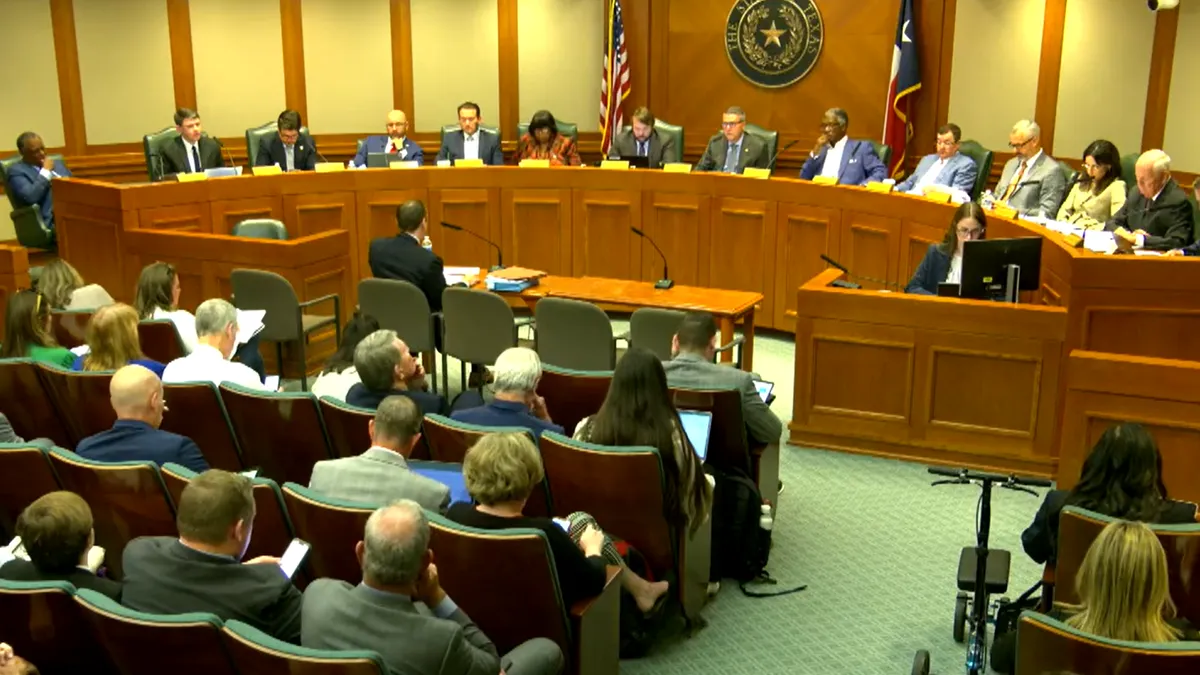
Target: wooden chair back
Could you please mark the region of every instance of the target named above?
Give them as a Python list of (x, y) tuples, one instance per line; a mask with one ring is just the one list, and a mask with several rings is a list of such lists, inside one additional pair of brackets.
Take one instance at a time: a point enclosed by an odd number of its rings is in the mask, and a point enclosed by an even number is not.
[(148, 358), (166, 364), (178, 358), (185, 356), (185, 350), (181, 339), (173, 321), (166, 319), (144, 320), (139, 322), (138, 327), (139, 342), (143, 353)]
[(81, 372), (67, 370), (51, 364), (39, 363), (38, 368), (44, 383), (57, 408), (71, 438), (73, 447), (86, 437), (111, 429), (116, 420), (116, 414), (110, 402), (109, 386), (113, 371)]
[(187, 437), (196, 443), (210, 467), (235, 472), (243, 470), (240, 450), (223, 402), (215, 385), (208, 381), (164, 385), (164, 398), (170, 409), (164, 414), (161, 429)]
[(309, 578), (336, 578), (355, 585), (362, 580), (362, 573), (354, 552), (357, 542), (362, 540), (367, 520), (376, 508), (370, 505), (328, 498), (295, 483), (285, 483), (282, 489), (284, 502), (296, 535), (312, 545), (306, 564)]
[(0, 444), (0, 536), (6, 544), (15, 533), (16, 521), (22, 511), (33, 501), (44, 495), (62, 489), (44, 448), (24, 444)]
[(248, 468), (259, 468), (259, 474), (277, 481), (307, 484), (311, 477), (312, 469), (316, 462), (331, 458), (325, 430), (315, 397), (308, 393), (282, 393), (257, 391), (225, 382), (218, 388), (242, 452), (242, 464)]
[(712, 414), (712, 425), (706, 464), (725, 471), (740, 471), (754, 479), (758, 474), (753, 464), (742, 411), (741, 392), (729, 389), (700, 389), (672, 388), (671, 394), (677, 408), (707, 411)]
[(346, 457), (357, 456), (372, 446), (369, 431), (369, 422), (374, 419), (375, 411), (351, 405), (331, 397), (322, 397), (319, 401), (320, 412), (329, 436), (330, 446), (334, 457)]
[(58, 345), (70, 349), (86, 344), (86, 328), (93, 314), (92, 310), (75, 311), (71, 310), (51, 311), (51, 333)]
[(543, 364), (543, 374), (538, 386), (538, 393), (544, 398), (556, 424), (562, 426), (568, 435), (573, 434), (580, 421), (598, 412), (604, 401), (612, 380), (612, 371), (582, 371), (565, 369)]
[(247, 624), (236, 620), (229, 620), (222, 630), (224, 645), (239, 672), (257, 675), (387, 675), (388, 671), (379, 654), (363, 650), (351, 651), (329, 651), (300, 647), (278, 640)]
[(70, 583), (58, 581), (21, 582), (0, 579), (0, 633), (17, 654), (38, 667), (44, 674), (94, 673), (98, 675), (108, 675), (114, 672), (105, 653), (90, 631), (81, 609), (73, 600), (75, 589)]
[(1064, 623), (1045, 615), (1027, 611), (1022, 615), (1017, 628), (1017, 658), (1015, 672), (1019, 675), (1041, 675), (1045, 673), (1152, 673), (1156, 675), (1192, 675), (1200, 671), (1200, 643), (1192, 642), (1155, 643), (1117, 641), (1086, 634)]
[(73, 447), (71, 437), (54, 399), (47, 388), (35, 362), (30, 359), (0, 359), (0, 410), (5, 414), (17, 435), (28, 440), (41, 437), (48, 438), (61, 447)]

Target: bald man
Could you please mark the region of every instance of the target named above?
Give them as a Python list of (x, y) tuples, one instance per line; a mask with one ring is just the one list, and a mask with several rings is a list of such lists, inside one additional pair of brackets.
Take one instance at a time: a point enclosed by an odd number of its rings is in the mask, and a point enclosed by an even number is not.
[(364, 168), (367, 164), (368, 154), (381, 153), (388, 155), (389, 161), (415, 161), (419, 167), (423, 162), (423, 150), (413, 141), (407, 138), (408, 122), (406, 114), (399, 110), (393, 110), (387, 114), (386, 127), (387, 135), (380, 135), (370, 136), (363, 142), (351, 164), (353, 168)]
[(82, 457), (101, 462), (150, 461), (160, 466), (168, 462), (181, 465), (198, 473), (208, 470), (208, 465), (196, 444), (186, 437), (159, 429), (166, 409), (162, 381), (151, 371), (141, 365), (128, 365), (115, 372), (110, 383), (110, 401), (118, 419), (111, 429), (84, 439), (77, 446), (76, 453)]
[(1153, 149), (1142, 154), (1135, 165), (1136, 187), (1116, 215), (1105, 225), (1105, 229), (1115, 232), (1118, 246), (1123, 249), (1138, 248), (1163, 251), (1179, 249), (1192, 243), (1194, 232), (1194, 215), (1185, 192), (1171, 176), (1169, 156), (1161, 150)]

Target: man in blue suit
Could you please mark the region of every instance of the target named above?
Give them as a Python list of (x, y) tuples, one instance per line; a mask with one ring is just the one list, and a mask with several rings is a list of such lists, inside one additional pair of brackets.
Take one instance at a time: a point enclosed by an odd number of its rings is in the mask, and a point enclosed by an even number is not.
[(389, 161), (416, 161), (418, 166), (423, 165), (423, 151), (418, 144), (406, 137), (408, 125), (406, 114), (399, 110), (394, 110), (388, 113), (386, 123), (387, 135), (374, 135), (367, 138), (352, 161), (352, 165), (358, 169), (366, 166), (368, 153), (384, 153), (389, 155)]
[(149, 461), (160, 466), (168, 462), (176, 463), (199, 473), (206, 471), (209, 467), (196, 444), (186, 437), (159, 429), (165, 409), (162, 381), (153, 372), (139, 365), (128, 365), (114, 372), (110, 385), (110, 400), (118, 419), (111, 429), (84, 439), (77, 446), (76, 453), (82, 457), (100, 462)]
[(896, 186), (896, 191), (923, 194), (926, 187), (930, 185), (948, 186), (969, 194), (973, 189), (977, 175), (977, 167), (973, 159), (959, 153), (961, 130), (958, 125), (951, 123), (938, 127), (936, 139), (936, 153), (923, 157), (912, 174)]
[(437, 160), (481, 159), (485, 165), (497, 166), (505, 164), (500, 145), (500, 138), (498, 134), (480, 127), (482, 120), (478, 104), (471, 102), (465, 102), (458, 107), (458, 122), (461, 130), (445, 133)]
[(881, 181), (885, 179), (887, 170), (869, 142), (849, 139), (846, 134), (848, 125), (848, 114), (840, 108), (833, 108), (825, 112), (821, 125), (822, 133), (809, 157), (801, 168), (800, 179), (811, 180), (818, 176), (834, 177), (839, 184), (854, 185), (863, 185), (870, 181)]
[(14, 164), (9, 168), (7, 176), (7, 189), (14, 198), (18, 208), (29, 206), (38, 206), (45, 226), (52, 231), (55, 226), (52, 197), (51, 180), (56, 177), (71, 177), (71, 173), (61, 161), (53, 160), (47, 157), (43, 140), (36, 132), (27, 131), (19, 135), (15, 143), (23, 161)]

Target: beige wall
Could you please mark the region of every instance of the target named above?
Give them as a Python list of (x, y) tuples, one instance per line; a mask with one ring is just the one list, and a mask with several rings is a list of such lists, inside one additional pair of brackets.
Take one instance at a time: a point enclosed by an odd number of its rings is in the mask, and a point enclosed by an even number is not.
[[(464, 101), (472, 101), (480, 105), (485, 124), (497, 125), (499, 121), (498, 3), (494, 0), (410, 0), (412, 29), (414, 110), (417, 131), (438, 131), (442, 125), (455, 123), (457, 106)], [(513, 130), (504, 130), (504, 136), (512, 136)]]
[[(190, 0), (189, 4), (196, 86), (197, 104), (205, 128), (210, 134), (223, 137), (242, 137), (246, 129), (275, 119), (285, 106), (280, 8), (279, 0)], [(254, 37), (230, 42), (231, 30), (238, 35)]]
[(599, 127), (599, 91), (602, 74), (605, 22), (605, 3), (598, 0), (521, 0), (518, 4), (518, 23), (520, 120), (527, 122), (535, 111), (549, 109), (557, 119), (577, 123), (580, 131), (597, 131)]
[(314, 134), (367, 132), (372, 131), (383, 132), (386, 115), (393, 105), (390, 16), (389, 0), (303, 0), (302, 10), (308, 119), (306, 123)]
[(1172, 78), (1166, 123), (1164, 148), (1171, 157), (1173, 168), (1191, 172), (1200, 172), (1200, 125), (1200, 88), (1195, 87), (1194, 70), (1200, 59), (1200, 3), (1193, 1), (1180, 4), (1180, 14), (1172, 73)]
[(1034, 115), (1045, 0), (957, 0), (949, 112), (949, 121), (961, 125), (965, 139), (974, 139), (990, 149), (1007, 151), (1008, 133), (1014, 122)]
[[(0, 156), (7, 156), (10, 150), (15, 150), (15, 139), (21, 132), (32, 130), (41, 135), (47, 146), (58, 147), (64, 144), (62, 115), (61, 111), (49, 5), (49, 0), (1, 0), (0, 5), (0, 25), (7, 28), (2, 32), (5, 53), (11, 61), (10, 67), (0, 68), (0, 90), (12, 96), (19, 92), (19, 97), (10, 98), (7, 105), (0, 105)], [(0, 227), (11, 229), (6, 210)]]
[(172, 115), (175, 108), (166, 3), (137, 0), (88, 0), (74, 3), (74, 9), (88, 145), (139, 141), (144, 134), (172, 125)]

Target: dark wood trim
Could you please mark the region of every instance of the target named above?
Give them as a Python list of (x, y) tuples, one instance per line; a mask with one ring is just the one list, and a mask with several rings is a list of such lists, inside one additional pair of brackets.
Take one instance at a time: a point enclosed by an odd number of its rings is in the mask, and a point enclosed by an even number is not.
[(1053, 142), (1057, 108), (1063, 48), (1066, 6), (1067, 0), (1046, 0), (1037, 87), (1035, 110), (1035, 119), (1041, 128), (1042, 144), (1047, 153), (1053, 154)]
[(393, 81), (393, 104), (395, 108), (405, 112), (409, 122), (409, 129), (416, 129), (414, 113), (413, 56), (411, 22), (411, 0), (390, 0), (390, 6), (392, 71)]
[(654, 84), (649, 90), (649, 106), (656, 115), (669, 121), (671, 113), (667, 84), (669, 76), (668, 50), (669, 30), (669, 3), (661, 1), (641, 0), (649, 5), (649, 18), (648, 37), (649, 55), (648, 70), (650, 82)]
[(1179, 18), (1179, 9), (1157, 12), (1144, 117), (1144, 123), (1141, 147), (1143, 151), (1155, 148), (1162, 148), (1165, 140), (1165, 130), (1172, 78), (1172, 73)]
[(70, 154), (82, 154), (87, 146), (86, 128), (73, 5), (73, 0), (50, 0), (50, 9), (64, 137), (65, 151)]
[(190, 19), (189, 0), (166, 0), (175, 102), (176, 107), (198, 109)]
[(280, 0), (280, 7), (285, 91), (285, 103), (287, 108), (298, 111), (303, 119), (308, 123), (304, 57), (301, 0)]
[(516, 128), (519, 122), (519, 79), (518, 18), (517, 0), (497, 0), (498, 4), (499, 102), (499, 122), (501, 130), (511, 130)]
[(945, 0), (943, 7), (941, 42), (941, 57), (939, 69), (939, 81), (935, 95), (936, 99), (935, 108), (937, 123), (949, 122), (948, 115), (949, 111), (952, 68), (955, 34), (956, 10), (957, 0)]
[[(651, 0), (624, 0), (622, 5), (631, 78), (631, 89), (626, 109), (627, 114), (631, 114), (634, 109), (640, 106), (649, 106), (650, 91), (652, 90), (652, 74), (650, 66), (650, 56), (651, 40), (650, 36), (651, 14)], [(608, 0), (596, 0), (606, 7)]]

